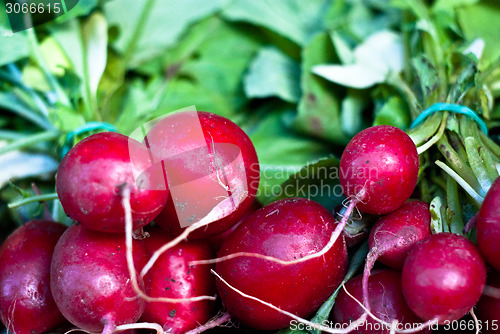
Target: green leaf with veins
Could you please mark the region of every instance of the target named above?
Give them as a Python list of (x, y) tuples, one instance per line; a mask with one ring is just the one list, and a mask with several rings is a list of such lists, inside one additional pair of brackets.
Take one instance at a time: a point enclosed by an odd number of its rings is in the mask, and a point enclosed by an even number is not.
[(279, 34), (302, 46), (307, 45), (314, 35), (324, 30), (324, 21), (325, 15), (331, 5), (331, 1), (327, 0), (308, 0), (310, 1), (296, 0), (279, 1), (269, 0), (239, 0), (231, 3), (223, 13), (224, 18), (234, 21), (242, 21), (266, 28)]
[(248, 72), (244, 78), (244, 87), (247, 98), (263, 98), (276, 96), (288, 102), (294, 103), (298, 102), (300, 95), (300, 67), (298, 63), (273, 46), (269, 46), (261, 49), (251, 64)]
[(312, 67), (318, 64), (331, 62), (335, 61), (335, 52), (329, 37), (327, 34), (319, 34), (303, 49), (302, 56), (302, 70), (301, 85), (302, 95), (298, 105), (298, 112), (296, 117), (293, 122), (293, 128), (305, 134), (328, 140), (338, 144), (346, 144), (349, 138), (339, 127), (340, 123), (340, 100), (339, 96), (343, 89), (338, 89), (338, 87), (315, 75), (311, 71)]
[(237, 25), (230, 25), (215, 17), (209, 20), (201, 22), (187, 32), (186, 43), (180, 43), (178, 47), (169, 51), (165, 58), (168, 68), (166, 88), (157, 110), (154, 111), (155, 116), (191, 105), (196, 105), (198, 110), (210, 111), (225, 116), (230, 117), (241, 110), (246, 101), (242, 87), (242, 77), (253, 57), (262, 44), (255, 31), (248, 28), (244, 30)]
[(263, 119), (254, 132), (249, 135), (256, 149), (259, 160), (261, 171), (261, 178), (259, 186), (258, 200), (264, 204), (270, 203), (275, 198), (281, 194), (281, 184), (303, 168), (310, 161), (316, 161), (319, 159), (330, 156), (330, 152), (329, 147), (324, 144), (305, 137), (297, 136), (286, 127), (284, 117), (290, 116), (291, 112), (286, 112), (286, 107), (280, 106), (277, 107), (269, 105), (270, 110), (278, 108), (285, 111), (279, 112), (271, 112)]
[(121, 0), (117, 1), (111, 1), (104, 4), (104, 10), (110, 26), (117, 26), (120, 32), (118, 38), (111, 44), (129, 60), (128, 67), (133, 68), (161, 55), (167, 48), (174, 45), (188, 26), (203, 18), (216, 12), (228, 4), (229, 0), (215, 0), (211, 1), (199, 0), (147, 0), (143, 1), (129, 0)]

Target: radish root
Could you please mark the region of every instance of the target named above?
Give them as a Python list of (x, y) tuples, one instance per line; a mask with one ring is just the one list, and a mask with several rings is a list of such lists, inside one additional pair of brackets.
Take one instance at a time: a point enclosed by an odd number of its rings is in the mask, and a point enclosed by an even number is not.
[(475, 325), (476, 330), (476, 334), (479, 334), (480, 332), (480, 324), (478, 319), (474, 312), (474, 308), (473, 307), (470, 311), (471, 317), (473, 318)]
[[(187, 239), (188, 235), (195, 230), (204, 226), (206, 226), (219, 219), (229, 214), (224, 208), (232, 208), (235, 201), (234, 196), (238, 196), (236, 202), (240, 203), (245, 193), (244, 191), (235, 191), (232, 196), (222, 201), (210, 211), (207, 215), (197, 222), (189, 226), (178, 236), (158, 249), (152, 256), (148, 262), (144, 267), (141, 272), (141, 277), (143, 278), (162, 254), (169, 249), (175, 246), (181, 242)], [(194, 263), (189, 263), (189, 265), (194, 265)]]
[(125, 220), (126, 254), (127, 263), (132, 285), (139, 297), (149, 302), (163, 302), (172, 303), (193, 302), (203, 300), (216, 300), (215, 296), (200, 296), (188, 298), (179, 298), (157, 297), (158, 298), (151, 297), (144, 293), (140, 287), (137, 280), (137, 273), (134, 265), (133, 252), (133, 229), (130, 199), (130, 187), (126, 186), (122, 188), (122, 203), (125, 213)]
[(282, 260), (275, 257), (255, 253), (239, 252), (213, 259), (194, 261), (190, 262), (190, 265), (195, 265), (212, 264), (225, 261), (239, 257), (251, 257), (266, 260), (283, 265), (291, 265), (300, 263), (323, 256), (325, 254), (332, 248), (344, 229), (356, 205), (359, 201), (356, 199), (352, 199), (347, 207), (345, 213), (332, 234), (328, 243), (319, 251), (295, 260)]
[[(368, 315), (374, 320), (387, 327), (391, 329), (392, 334), (393, 326), (397, 326), (400, 322), (396, 319), (389, 323), (384, 321), (376, 316), (369, 310), (364, 306), (362, 302), (361, 302), (351, 294), (348, 291), (345, 287), (343, 284), (343, 288), (346, 294), (350, 297), (366, 312), (362, 315), (364, 316)], [(422, 323), (414, 328), (410, 329), (406, 329), (402, 330), (394, 329), (394, 333), (403, 333), (407, 334), (420, 332), (422, 329), (429, 328), (434, 325), (438, 324), (438, 319), (433, 319)]]
[(318, 330), (323, 331), (327, 333), (340, 334), (348, 333), (356, 329), (359, 325), (364, 323), (366, 320), (366, 314), (365, 314), (355, 321), (351, 322), (349, 326), (344, 329), (338, 330), (327, 327), (321, 325), (307, 320), (297, 316), (287, 311), (283, 310), (276, 306), (270, 303), (264, 301), (255, 297), (244, 293), (231, 285), (226, 281), (217, 273), (212, 269), (211, 271), (218, 279), (232, 290), (244, 297), (258, 302), (278, 312), (288, 316), (293, 319), (309, 326)]
[(231, 314), (227, 312), (219, 316), (217, 316), (213, 318), (205, 324), (198, 327), (185, 333), (186, 334), (197, 334), (202, 333), (210, 329), (217, 327), (222, 327), (222, 325), (231, 320)]
[[(109, 333), (114, 333), (132, 329), (149, 329), (154, 330), (159, 334), (164, 334), (164, 332), (162, 326), (158, 324), (154, 323), (135, 323), (131, 324), (126, 324), (118, 326), (115, 326), (113, 330)], [(74, 332), (83, 332), (89, 334), (101, 334), (99, 333), (94, 333), (83, 329), (77, 328), (66, 331), (64, 334), (68, 334)], [(106, 329), (104, 329), (103, 334), (105, 330), (106, 332)]]
[(493, 287), (486, 284), (483, 290), (483, 295), (485, 295), (492, 298), (499, 299), (500, 299), (500, 288)]

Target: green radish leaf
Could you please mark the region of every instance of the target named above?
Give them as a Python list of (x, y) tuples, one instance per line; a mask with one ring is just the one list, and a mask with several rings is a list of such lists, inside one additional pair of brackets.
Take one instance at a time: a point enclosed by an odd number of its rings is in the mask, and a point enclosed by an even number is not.
[(332, 46), (329, 36), (326, 34), (319, 34), (313, 38), (310, 44), (303, 49), (302, 58), (302, 68), (301, 85), (302, 95), (298, 107), (298, 113), (293, 122), (293, 128), (305, 134), (328, 140), (337, 144), (346, 144), (350, 138), (339, 128), (340, 122), (340, 98), (337, 96), (341, 93), (335, 86), (323, 79), (313, 74), (310, 70), (316, 65), (322, 63), (335, 61), (335, 52)]
[(78, 3), (70, 10), (68, 12), (61, 16), (57, 17), (55, 21), (58, 23), (63, 23), (69, 20), (79, 17), (88, 15), (91, 11), (95, 9), (98, 5), (99, 0), (84, 0), (82, 1), (78, 1)]
[(429, 60), (423, 55), (418, 55), (412, 59), (412, 65), (419, 83), (423, 101), (428, 101), (431, 96), (435, 95), (439, 85), (439, 77), (437, 72), (435, 68)]
[(258, 199), (261, 203), (266, 204), (270, 203), (277, 197), (282, 195), (282, 191), (281, 184), (302, 169), (306, 165), (308, 161), (317, 161), (322, 158), (330, 156), (329, 150), (327, 146), (313, 140), (295, 135), (285, 125), (283, 117), (291, 114), (285, 110), (285, 112), (273, 112), (266, 116), (260, 123), (250, 137), (256, 149), (259, 160), (261, 172), (261, 177), (258, 194)]
[[(154, 115), (158, 116), (194, 104), (198, 110), (210, 111), (230, 118), (234, 117), (237, 112), (243, 108), (247, 100), (242, 89), (242, 78), (255, 54), (262, 44), (255, 32), (251, 29), (244, 29), (236, 25), (230, 25), (215, 17), (195, 25), (192, 30), (187, 31), (186, 44), (180, 43), (178, 47), (167, 52), (165, 58), (168, 74), (165, 90), (161, 95), (161, 100), (154, 109)], [(192, 54), (196, 48), (196, 55)]]
[(383, 103), (381, 107), (377, 108), (375, 112), (375, 118), (372, 126), (381, 125), (390, 125), (395, 126), (403, 130), (406, 130), (410, 124), (410, 116), (409, 112), (408, 107), (404, 100), (398, 96), (391, 96), (388, 100)]
[(327, 0), (312, 0), (308, 1), (296, 0), (279, 1), (267, 0), (254, 1), (252, 0), (242, 0), (240, 1), (234, 1), (227, 7), (223, 13), (224, 17), (232, 21), (242, 21), (263, 27), (281, 35), (302, 46), (308, 44), (315, 34), (324, 30), (324, 21), (325, 15), (331, 5), (331, 1)]
[[(19, 151), (16, 150), (0, 155), (0, 189), (7, 184), (13, 179), (23, 179), (29, 177), (45, 177), (47, 180), (47, 176), (51, 175), (58, 169), (58, 163), (53, 158), (48, 155), (39, 153), (31, 153)], [(0, 147), (4, 146), (6, 142), (0, 142)]]
[(16, 33), (12, 32), (5, 10), (3, 3), (1, 3), (0, 6), (0, 67), (12, 62), (14, 62), (27, 57), (30, 55), (31, 49), (27, 35), (25, 31)]
[(79, 113), (73, 109), (66, 107), (63, 105), (58, 105), (57, 107), (49, 110), (49, 118), (52, 124), (62, 132), (69, 132), (75, 129), (84, 125), (85, 121), (84, 117)]
[(291, 175), (287, 180), (280, 185), (280, 191), (281, 195), (277, 196), (275, 200), (291, 197), (297, 197), (308, 198), (321, 204), (329, 210), (333, 210), (336, 206), (340, 204), (345, 197), (339, 182), (339, 160), (332, 156), (308, 163), (296, 173)]
[(199, 0), (148, 0), (144, 1), (128, 0), (110, 1), (104, 4), (104, 9), (109, 25), (118, 27), (120, 36), (111, 44), (129, 60), (128, 66), (133, 68), (161, 55), (167, 48), (174, 45), (188, 26), (205, 17), (218, 11), (228, 4), (229, 0), (215, 0), (211, 1)]
[(300, 88), (299, 84), (300, 78), (300, 69), (299, 64), (275, 47), (264, 47), (259, 52), (251, 64), (249, 70), (244, 79), (244, 87), (247, 98), (263, 98), (275, 96), (279, 97), (285, 101), (293, 103), (299, 102), (300, 94)]
[(403, 68), (403, 51), (401, 37), (396, 33), (389, 31), (379, 31), (371, 35), (354, 49), (354, 63), (343, 65), (333, 65), (327, 64), (317, 65), (313, 67), (313, 72), (318, 75), (323, 77), (328, 80), (344, 86), (360, 89), (370, 87), (376, 84), (386, 82), (388, 78), (392, 75), (398, 74)]
[(457, 13), (458, 21), (466, 38), (469, 40), (473, 40), (480, 37), (485, 43), (483, 53), (480, 59), (479, 67), (481, 71), (486, 68), (500, 57), (500, 43), (497, 42), (500, 40), (500, 6), (498, 2), (494, 0), (485, 0), (470, 6), (465, 6), (457, 9)]

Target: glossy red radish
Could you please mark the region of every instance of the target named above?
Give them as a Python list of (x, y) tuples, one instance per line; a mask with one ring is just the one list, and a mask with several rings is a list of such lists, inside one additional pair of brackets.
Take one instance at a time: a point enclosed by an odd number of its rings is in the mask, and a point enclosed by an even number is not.
[[(105, 132), (92, 135), (83, 140), (76, 145), (66, 154), (59, 167), (56, 179), (56, 187), (59, 198), (66, 213), (71, 218), (87, 228), (99, 231), (123, 233), (125, 229), (123, 208), (121, 204), (120, 187), (127, 185), (131, 187), (131, 201), (134, 229), (142, 227), (151, 222), (161, 211), (165, 206), (168, 192), (160, 164), (155, 165), (150, 153), (145, 146), (136, 141), (118, 133)], [(143, 178), (139, 179), (139, 172), (143, 172)], [(156, 185), (157, 189), (152, 189), (150, 185)], [(130, 161), (133, 154), (134, 164)]]
[(258, 209), (262, 208), (262, 205), (256, 201), (255, 201), (250, 207), (243, 215), (236, 224), (231, 227), (231, 228), (220, 234), (215, 235), (210, 237), (206, 239), (207, 241), (217, 253), (221, 247), (223, 243), (241, 223), (253, 215)]
[(484, 288), (486, 277), (486, 267), (476, 246), (465, 237), (450, 233), (439, 233), (427, 237), (416, 245), (409, 254), (404, 264), (402, 272), (402, 289), (404, 297), (412, 311), (424, 320), (434, 320), (441, 324), (447, 321), (457, 320), (469, 312), (479, 299)]
[[(347, 261), (347, 252), (344, 238), (341, 236), (323, 256), (292, 265), (284, 265), (260, 258), (243, 256), (217, 263), (216, 272), (230, 285), (244, 293), (269, 303), (300, 317), (307, 317), (318, 308), (340, 283), (346, 271)], [(319, 251), (328, 243), (336, 225), (335, 219), (327, 210), (318, 203), (305, 199), (294, 198), (277, 201), (259, 210), (237, 228), (222, 245), (219, 256), (224, 256), (240, 252), (244, 252), (269, 256), (283, 260), (299, 259)], [(217, 279), (217, 288), (223, 303), (229, 312), (244, 324), (256, 329), (271, 330), (282, 328), (289, 325), (291, 318), (286, 315), (259, 302), (246, 297), (229, 288), (222, 280)]]
[[(146, 292), (153, 298), (161, 297), (174, 298), (189, 298), (204, 295), (215, 295), (215, 278), (210, 272), (211, 265), (194, 266), (189, 265), (190, 261), (210, 258), (214, 256), (214, 252), (206, 242), (198, 241), (186, 241), (170, 249), (160, 257), (146, 277)], [(148, 302), (142, 318), (146, 322), (160, 323), (167, 333), (182, 334), (208, 321), (214, 314), (215, 302), (208, 300), (199, 300), (201, 301), (168, 303), (162, 302)], [(161, 228), (148, 229), (150, 237), (145, 239), (146, 250), (151, 254), (171, 239)]]
[[(253, 202), (257, 191), (260, 175), (258, 160), (254, 146), (244, 131), (231, 121), (221, 116), (206, 112), (182, 112), (167, 116), (152, 127), (144, 140), (154, 154), (163, 161), (170, 190), (170, 195), (165, 208), (156, 220), (159, 225), (173, 235), (179, 235), (184, 228), (206, 216), (211, 210), (225, 199), (230, 198), (224, 205), (224, 213), (212, 218), (214, 222), (191, 233), (189, 238), (202, 238), (224, 232), (237, 222)], [(193, 199), (193, 191), (197, 193)]]
[[(351, 333), (366, 334), (390, 334), (390, 324), (395, 320), (399, 321), (398, 329), (408, 329), (416, 327), (423, 322), (410, 309), (405, 301), (401, 291), (401, 274), (395, 270), (387, 269), (376, 270), (370, 275), (370, 279), (368, 287), (369, 295), (369, 299), (372, 314), (383, 322), (380, 322), (370, 317), (354, 331)], [(335, 302), (333, 313), (333, 320), (337, 323), (345, 326), (349, 325), (352, 321), (361, 317), (366, 312), (357, 301), (361, 301), (363, 297), (362, 276), (360, 275), (345, 283), (345, 289), (341, 290)], [(420, 333), (430, 333), (430, 329), (426, 328), (418, 332)]]
[(53, 251), (58, 240), (65, 230), (66, 226), (52, 221), (36, 220), (27, 223), (17, 229), (5, 240), (0, 249), (0, 319), (10, 332), (17, 334), (38, 334), (53, 329), (65, 321), (54, 301), (50, 288), (50, 268)]
[(370, 304), (368, 304), (368, 281), (370, 276), (370, 272), (377, 260), (394, 269), (401, 270), (407, 256), (413, 247), (420, 241), (430, 235), (430, 225), (431, 217), (429, 209), (429, 204), (421, 201), (411, 201), (404, 204), (396, 210), (380, 218), (373, 227), (370, 233), (369, 240), (369, 246), (370, 250), (365, 261), (365, 266), (363, 278), (363, 304), (370, 310)]
[[(51, 287), (56, 304), (67, 320), (79, 328), (93, 332), (111, 333), (117, 325), (133, 323), (137, 321), (143, 313), (145, 306), (144, 300), (140, 299), (132, 286), (127, 265), (125, 239), (123, 235), (100, 232), (85, 229), (81, 225), (75, 224), (68, 228), (55, 247), (51, 268)], [(137, 268), (141, 268), (146, 261), (147, 255), (142, 241), (134, 240), (134, 263)], [(139, 280), (140, 287), (144, 289), (143, 282)]]
[(489, 190), (481, 206), (477, 220), (477, 242), (480, 250), (486, 261), (498, 271), (500, 271), (500, 189), (500, 178), (497, 178)]
[(497, 334), (500, 330), (500, 273), (496, 272), (488, 273), (487, 286), (485, 287), (483, 295), (480, 299), (476, 306), (477, 310), (476, 313), (481, 325), (481, 332), (488, 334)]
[(363, 130), (353, 137), (344, 150), (340, 162), (340, 168), (339, 179), (344, 193), (347, 197), (357, 201), (356, 205), (360, 210), (372, 214), (386, 214), (395, 210), (408, 200), (415, 188), (417, 181), (419, 166), (419, 160), (417, 151), (413, 142), (405, 132), (395, 127), (386, 125), (380, 125)]

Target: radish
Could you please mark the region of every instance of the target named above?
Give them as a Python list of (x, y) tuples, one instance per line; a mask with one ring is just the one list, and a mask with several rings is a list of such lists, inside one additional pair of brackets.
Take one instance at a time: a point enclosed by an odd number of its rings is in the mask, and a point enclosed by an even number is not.
[(491, 334), (497, 333), (500, 329), (500, 273), (496, 272), (488, 273), (487, 285), (484, 290), (483, 295), (477, 304), (477, 313), (482, 329), (482, 333)]
[(479, 211), (477, 222), (477, 242), (480, 250), (486, 261), (498, 271), (500, 271), (500, 189), (500, 178), (497, 178), (486, 195)]
[[(127, 265), (125, 239), (122, 234), (113, 234), (94, 231), (83, 228), (82, 225), (75, 224), (69, 227), (60, 239), (55, 248), (51, 268), (51, 287), (56, 304), (66, 319), (76, 326), (88, 331), (95, 332), (111, 333), (117, 325), (133, 323), (139, 319), (145, 309), (145, 301), (139, 298), (132, 285)], [(146, 261), (147, 255), (142, 242), (135, 240), (134, 245), (134, 262), (137, 267), (142, 267)], [(143, 290), (143, 281), (138, 281)]]
[(339, 179), (343, 190), (346, 196), (353, 199), (360, 210), (372, 214), (385, 214), (395, 210), (408, 200), (415, 188), (417, 181), (419, 166), (418, 154), (414, 143), (404, 131), (392, 126), (380, 125), (363, 130), (353, 137), (346, 147), (341, 157)]
[[(410, 309), (405, 301), (401, 291), (401, 273), (390, 269), (375, 270), (370, 276), (370, 280), (368, 288), (369, 294), (369, 301), (372, 308), (371, 312), (376, 317), (386, 323), (377, 321), (370, 317), (353, 332), (361, 334), (390, 334), (390, 327), (386, 324), (390, 324), (395, 320), (399, 321), (398, 329), (409, 329), (415, 327), (422, 322)], [(350, 324), (353, 320), (360, 318), (365, 312), (361, 306), (355, 300), (361, 300), (364, 295), (362, 285), (363, 277), (360, 275), (346, 283), (343, 290), (341, 290), (336, 300), (333, 312), (333, 318), (336, 323), (346, 325)], [(427, 329), (423, 329), (420, 333), (431, 332)]]
[[(107, 232), (124, 233), (124, 212), (121, 204), (120, 187), (126, 184), (132, 187), (131, 194), (131, 203), (133, 215), (134, 229), (140, 228), (151, 222), (161, 211), (165, 205), (167, 197), (167, 193), (161, 165), (153, 166), (148, 150), (138, 142), (120, 134), (107, 132), (91, 135), (76, 145), (66, 154), (59, 167), (56, 180), (56, 189), (63, 208), (69, 217), (90, 229)], [(142, 179), (135, 179), (134, 170), (147, 171)], [(148, 189), (150, 184), (158, 184), (158, 189)], [(131, 153), (134, 157), (134, 166), (131, 162)]]
[(215, 235), (208, 238), (206, 240), (217, 253), (221, 247), (223, 243), (232, 233), (240, 224), (248, 218), (259, 209), (263, 206), (255, 200), (250, 207), (243, 215), (236, 224), (234, 224), (231, 228), (220, 234)]
[(459, 319), (471, 310), (480, 297), (484, 287), (486, 278), (486, 267), (475, 245), (466, 238), (462, 236), (450, 233), (439, 233), (427, 237), (416, 245), (409, 254), (404, 264), (402, 272), (402, 288), (403, 294), (410, 308), (416, 315), (425, 320), (433, 320), (440, 324)]
[[(180, 234), (183, 229), (204, 217), (225, 199), (230, 198), (224, 205), (224, 214), (213, 218), (214, 222), (191, 233), (190, 238), (201, 238), (222, 233), (234, 225), (250, 206), (254, 200), (257, 191), (260, 175), (258, 160), (254, 146), (245, 132), (234, 123), (223, 117), (209, 112), (182, 112), (168, 116), (153, 126), (144, 140), (155, 156), (159, 157), (163, 162), (171, 192), (165, 208), (156, 220), (160, 226), (175, 236)], [(193, 199), (193, 190), (196, 195)]]
[(346, 209), (340, 222), (332, 233), (329, 242), (319, 251), (300, 258), (290, 259), (285, 261), (273, 256), (266, 256), (249, 252), (239, 252), (223, 256), (219, 255), (217, 259), (206, 261), (195, 261), (196, 264), (218, 263), (243, 256), (260, 258), (284, 265), (293, 265), (324, 256), (333, 246), (345, 227), (353, 211), (357, 206), (369, 213), (380, 214), (392, 212), (401, 206), (410, 196), (414, 190), (417, 181), (419, 166), (418, 154), (415, 145), (407, 134), (398, 128), (391, 126), (375, 126), (359, 132), (349, 143), (343, 153), (340, 163), (340, 182), (343, 190), (348, 197), (349, 204)]
[[(247, 294), (271, 304), (300, 317), (306, 317), (316, 310), (327, 297), (338, 287), (347, 269), (347, 252), (344, 240), (342, 236), (322, 257), (314, 258), (301, 263), (290, 265), (279, 264), (265, 259), (253, 257), (238, 257), (217, 263), (216, 272), (222, 279), (217, 280), (217, 288), (223, 303), (229, 312), (244, 324), (256, 329), (271, 330), (282, 328), (290, 324), (290, 317), (261, 303), (236, 292), (231, 286)], [(255, 253), (284, 260), (299, 259), (322, 249), (328, 242), (335, 228), (335, 219), (326, 209), (316, 202), (300, 198), (291, 198), (277, 201), (259, 210), (237, 228), (222, 245), (219, 256), (242, 252)]]
[(415, 244), (427, 237), (430, 233), (430, 224), (431, 218), (429, 208), (429, 204), (421, 201), (411, 201), (402, 205), (399, 209), (380, 218), (371, 230), (369, 238), (369, 244), (370, 250), (366, 259), (363, 280), (363, 303), (370, 311), (370, 305), (368, 302), (371, 298), (368, 297), (368, 282), (371, 270), (378, 258), (383, 263), (388, 266), (395, 269), (401, 270), (408, 254)]
[[(188, 298), (201, 295), (215, 295), (215, 278), (210, 272), (211, 266), (206, 265), (197, 267), (187, 264), (192, 260), (209, 258), (213, 256), (213, 251), (207, 243), (199, 241), (186, 241), (167, 251), (160, 257), (146, 277), (146, 290), (151, 297)], [(201, 300), (203, 301), (170, 303), (154, 302), (148, 302), (142, 318), (145, 321), (161, 324), (164, 330), (169, 333), (184, 333), (206, 322), (211, 318), (215, 305), (215, 301)], [(170, 239), (165, 232), (158, 228), (148, 230), (151, 236), (144, 241), (148, 252), (153, 253)]]
[(431, 217), (429, 209), (429, 204), (422, 201), (411, 201), (402, 205), (399, 209), (380, 218), (375, 224), (370, 232), (369, 241), (369, 245), (371, 252), (370, 256), (381, 261), (384, 264), (395, 269), (401, 270), (405, 260), (410, 251), (416, 243), (422, 240), (430, 234), (430, 225)]
[(50, 268), (53, 251), (58, 240), (66, 228), (64, 225), (52, 221), (36, 220), (27, 223), (17, 229), (5, 240), (0, 249), (0, 319), (10, 332), (17, 334), (38, 334), (53, 329), (65, 321), (54, 300), (50, 288)]

